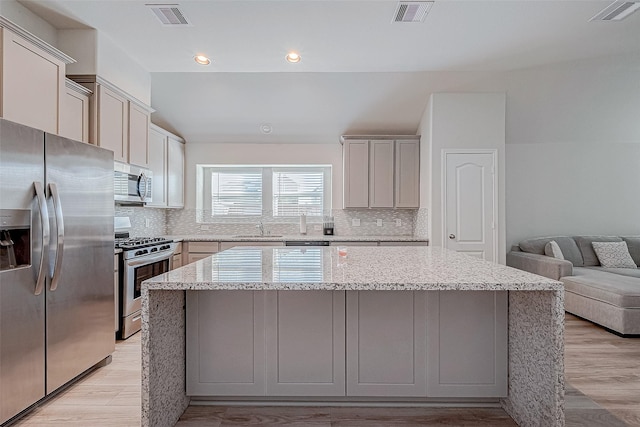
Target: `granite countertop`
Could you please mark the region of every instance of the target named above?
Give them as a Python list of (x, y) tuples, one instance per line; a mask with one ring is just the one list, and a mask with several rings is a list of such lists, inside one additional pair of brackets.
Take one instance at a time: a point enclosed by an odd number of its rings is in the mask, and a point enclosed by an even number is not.
[(143, 282), (143, 289), (154, 290), (214, 290), (218, 289), (237, 290), (532, 290), (555, 291), (564, 289), (562, 283), (547, 278), (438, 247), (412, 246), (394, 247), (348, 247), (344, 256), (339, 255), (338, 247), (323, 247), (307, 248), (291, 247), (273, 248), (246, 247), (230, 249)]
[(322, 241), (347, 242), (361, 241), (365, 242), (370, 241), (396, 241), (419, 242), (428, 242), (428, 239), (422, 238), (418, 238), (411, 236), (352, 236), (345, 236), (307, 235), (303, 235), (296, 234), (292, 235), (276, 235), (272, 236), (268, 235), (263, 236), (225, 235), (168, 235), (163, 237), (177, 241), (273, 241), (277, 242), (290, 241)]

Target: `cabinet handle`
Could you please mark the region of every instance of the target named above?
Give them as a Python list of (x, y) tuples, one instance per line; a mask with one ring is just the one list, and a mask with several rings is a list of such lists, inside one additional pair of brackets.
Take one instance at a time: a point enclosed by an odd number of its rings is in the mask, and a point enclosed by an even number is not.
[(453, 239), (452, 240), (456, 238), (457, 237), (453, 234), (449, 234), (449, 239)]

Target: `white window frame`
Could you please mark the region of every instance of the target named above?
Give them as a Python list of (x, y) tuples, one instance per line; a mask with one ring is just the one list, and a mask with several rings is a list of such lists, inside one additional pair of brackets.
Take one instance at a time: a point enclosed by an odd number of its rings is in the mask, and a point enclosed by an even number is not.
[[(320, 171), (324, 172), (323, 183), (323, 215), (331, 215), (332, 187), (332, 166), (324, 164), (318, 165), (224, 165), (196, 164), (196, 175), (197, 179), (196, 192), (197, 223), (253, 222), (257, 219), (273, 222), (289, 223), (297, 221), (300, 216), (273, 216), (273, 172), (309, 172)], [(252, 172), (262, 170), (262, 215), (224, 215), (214, 216), (211, 210), (211, 173), (224, 171), (233, 172)], [(306, 216), (310, 222), (322, 222), (322, 215)]]

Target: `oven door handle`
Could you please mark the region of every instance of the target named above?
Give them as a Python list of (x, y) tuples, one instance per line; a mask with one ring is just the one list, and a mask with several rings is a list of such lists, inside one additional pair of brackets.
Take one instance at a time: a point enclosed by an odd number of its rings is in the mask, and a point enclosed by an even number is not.
[(171, 258), (173, 254), (173, 250), (167, 253), (164, 253), (153, 256), (146, 256), (129, 260), (125, 260), (126, 267), (133, 267), (141, 265), (151, 264), (157, 262), (166, 260)]

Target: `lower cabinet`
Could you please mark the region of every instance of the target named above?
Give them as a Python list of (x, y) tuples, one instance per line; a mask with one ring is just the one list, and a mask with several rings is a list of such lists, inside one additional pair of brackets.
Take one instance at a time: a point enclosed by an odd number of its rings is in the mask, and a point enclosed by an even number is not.
[(346, 312), (347, 364), (347, 396), (394, 396), (417, 397), (426, 396), (426, 291), (404, 291), (400, 292), (378, 291), (348, 291)]
[(508, 347), (508, 293), (504, 291), (440, 291), (429, 293), (427, 304), (427, 333), (428, 343), (438, 343), (427, 347), (427, 395), (435, 397), (507, 397)]
[(187, 394), (193, 396), (313, 397), (394, 398), (494, 398), (507, 396), (507, 292), (470, 291), (187, 291)]
[(265, 396), (265, 330), (264, 323), (265, 291), (188, 291), (186, 300), (187, 346), (186, 360), (187, 394), (194, 396)]
[(177, 242), (176, 244), (176, 248), (172, 257), (172, 269), (175, 269), (181, 267), (183, 263), (182, 262), (182, 242)]
[(194, 241), (190, 242), (187, 242), (186, 245), (187, 250), (183, 252), (182, 265), (189, 264), (212, 255), (215, 253), (219, 252), (219, 242), (215, 241)]
[(295, 291), (187, 291), (187, 395), (199, 396), (345, 396), (344, 361), (344, 292), (318, 291), (299, 292)]
[(345, 293), (341, 291), (275, 291), (266, 293), (265, 325), (266, 335), (266, 396), (345, 396)]

